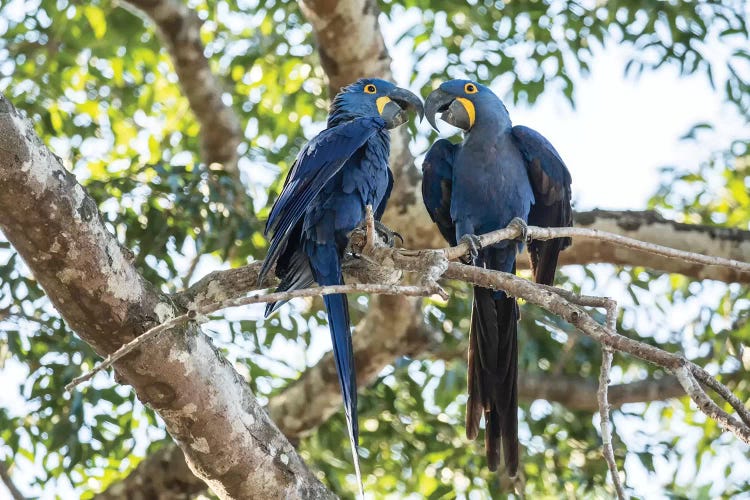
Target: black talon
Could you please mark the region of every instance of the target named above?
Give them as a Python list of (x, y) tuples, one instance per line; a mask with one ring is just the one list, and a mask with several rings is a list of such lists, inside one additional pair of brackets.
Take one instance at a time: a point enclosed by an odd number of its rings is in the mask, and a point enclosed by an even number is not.
[(475, 262), (479, 255), (479, 251), (483, 248), (482, 247), (481, 239), (477, 236), (473, 234), (466, 234), (460, 238), (459, 243), (466, 243), (469, 247), (469, 257), (466, 261), (462, 258), (466, 264), (471, 264)]
[(528, 243), (528, 225), (524, 220), (519, 217), (514, 217), (507, 226), (510, 227), (516, 227), (520, 231), (520, 235), (518, 240), (524, 243)]
[(375, 220), (374, 223), (376, 231), (386, 245), (392, 248), (395, 246), (395, 239), (398, 238), (403, 246), (404, 241), (403, 237), (399, 233), (392, 230), (379, 221)]

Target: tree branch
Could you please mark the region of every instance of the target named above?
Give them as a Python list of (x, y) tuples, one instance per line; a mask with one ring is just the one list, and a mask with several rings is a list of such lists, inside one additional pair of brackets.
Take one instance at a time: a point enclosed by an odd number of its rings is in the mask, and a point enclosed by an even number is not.
[[(750, 444), (750, 427), (743, 422), (738, 421), (718, 408), (702, 390), (696, 390), (697, 382), (693, 385), (684, 375), (685, 368), (691, 372), (701, 369), (681, 356), (664, 351), (656, 347), (630, 339), (594, 321), (592, 317), (572, 304), (561, 295), (542, 288), (533, 283), (513, 275), (452, 262), (443, 277), (465, 281), (488, 288), (501, 289), (513, 296), (519, 297), (539, 306), (560, 317), (575, 327), (582, 333), (615, 350), (627, 353), (666, 369), (676, 375), (688, 394), (696, 403), (701, 410), (716, 421), (725, 430), (731, 432), (743, 442)], [(727, 388), (723, 387), (719, 395), (732, 392)], [(724, 385), (715, 380), (714, 384)]]
[(438, 292), (433, 288), (418, 286), (408, 286), (373, 284), (360, 284), (356, 283), (347, 285), (333, 285), (264, 294), (258, 294), (247, 297), (232, 298), (206, 304), (196, 309), (192, 309), (185, 313), (174, 317), (150, 329), (119, 348), (87, 373), (75, 378), (64, 387), (68, 392), (78, 385), (93, 378), (95, 374), (108, 368), (123, 358), (163, 332), (192, 321), (202, 322), (207, 314), (224, 309), (262, 303), (287, 301), (294, 298), (320, 296), (332, 294), (353, 293), (366, 293), (411, 296), (427, 296)]
[[(687, 224), (668, 220), (653, 211), (613, 211), (596, 210), (574, 214), (575, 227), (599, 230), (646, 242), (701, 254), (746, 262), (750, 262), (750, 231), (733, 228)], [(726, 282), (750, 283), (750, 276), (747, 272), (724, 267), (708, 266), (636, 250), (614, 247), (601, 240), (577, 239), (572, 246), (560, 255), (560, 265), (596, 263), (600, 262), (643, 267), (659, 271), (682, 274), (697, 279), (711, 279)]]
[(178, 0), (125, 0), (130, 4), (142, 11), (154, 22), (169, 51), (183, 91), (200, 126), (201, 156), (204, 162), (208, 164), (217, 163), (223, 165), (225, 171), (236, 180), (240, 181), (237, 147), (243, 138), (239, 120), (233, 110), (222, 101), (222, 85), (212, 72), (200, 38), (201, 21), (198, 16), (185, 2)]
[(13, 500), (26, 500), (26, 497), (18, 490), (13, 481), (10, 475), (9, 470), (7, 466), (4, 462), (0, 461), (0, 482), (2, 482), (10, 494)]
[(602, 349), (602, 361), (599, 382), (598, 399), (603, 450), (603, 455), (608, 465), (612, 478), (613, 483), (619, 500), (624, 500), (626, 497), (622, 485), (615, 459), (612, 443), (612, 435), (609, 416), (610, 408), (608, 401), (608, 387), (610, 382), (609, 375), (611, 368), (613, 353), (611, 349), (606, 347)]
[[(165, 322), (177, 313), (171, 301), (139, 275), (116, 240), (105, 228), (95, 202), (34, 133), (33, 126), (0, 94), (0, 213), (0, 228), (25, 262), (69, 326), (101, 355), (106, 356), (153, 326)], [(207, 337), (193, 324), (152, 340), (148, 348), (135, 352), (116, 364), (118, 381), (133, 386), (140, 400), (154, 408), (163, 419), (169, 432), (182, 449), (191, 468), (221, 497), (283, 496), (293, 498), (327, 498), (333, 496), (314, 476), (257, 402), (245, 382), (220, 355)]]
[[(557, 238), (570, 237), (575, 241), (579, 239), (591, 239), (610, 244), (615, 247), (621, 247), (670, 259), (697, 264), (704, 266), (720, 266), (732, 271), (737, 272), (746, 279), (750, 278), (750, 263), (717, 256), (704, 255), (693, 251), (681, 250), (638, 240), (625, 236), (596, 229), (571, 227), (561, 228), (546, 228), (529, 226), (526, 230), (528, 240), (548, 240)], [(515, 226), (508, 227), (479, 236), (482, 247), (487, 246), (506, 240), (521, 238), (521, 230)], [(450, 260), (454, 260), (469, 253), (469, 246), (466, 242), (444, 249), (445, 256)]]

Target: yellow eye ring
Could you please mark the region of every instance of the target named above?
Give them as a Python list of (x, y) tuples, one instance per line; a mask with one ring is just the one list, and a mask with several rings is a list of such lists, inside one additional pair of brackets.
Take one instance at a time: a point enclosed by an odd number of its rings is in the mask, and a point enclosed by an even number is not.
[(472, 83), (468, 83), (464, 85), (464, 90), (466, 94), (475, 94), (478, 90), (476, 85)]
[(377, 91), (376, 86), (372, 84), (367, 84), (364, 88), (364, 92), (368, 94), (375, 94)]

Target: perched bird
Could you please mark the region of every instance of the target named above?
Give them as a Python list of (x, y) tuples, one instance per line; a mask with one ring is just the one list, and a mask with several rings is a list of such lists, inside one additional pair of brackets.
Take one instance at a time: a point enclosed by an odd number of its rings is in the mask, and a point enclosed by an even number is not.
[[(516, 252), (522, 248), (522, 243), (507, 241), (479, 249), (476, 235), (503, 228), (512, 223), (521, 225), (525, 236), (526, 223), (537, 226), (560, 227), (572, 225), (570, 174), (555, 148), (538, 132), (523, 126), (513, 126), (503, 102), (487, 87), (468, 80), (452, 80), (444, 83), (429, 95), (425, 103), (425, 111), (430, 124), (437, 130), (435, 115), (440, 112), (444, 121), (464, 130), (464, 141), (455, 145), (445, 139), (436, 140), (426, 155), (423, 166), (423, 197), (428, 212), (446, 240), (452, 245), (464, 239), (471, 246), (473, 265), (511, 273), (516, 271)], [(499, 464), (501, 443), (506, 467), (511, 476), (516, 476), (519, 463), (517, 403), (517, 323), (519, 316), (516, 300), (502, 292), (475, 286), (474, 291), (468, 359), (468, 398), (466, 414), (467, 438), (476, 439), (481, 416), (485, 417), (485, 446), (489, 469), (496, 470)], [(552, 284), (560, 251), (570, 245), (569, 238), (529, 243), (533, 278), (539, 283)]]
[[(362, 79), (340, 90), (331, 104), (326, 128), (302, 148), (287, 177), (281, 194), (271, 209), (265, 231), (270, 240), (269, 250), (259, 275), (261, 282), (275, 264), (276, 274), (281, 280), (278, 291), (294, 290), (309, 287), (314, 281), (323, 286), (343, 284), (341, 262), (350, 232), (363, 221), (367, 204), (374, 207), (376, 220), (382, 216), (393, 184), (393, 178), (389, 166), (390, 136), (388, 130), (396, 127), (408, 120), (408, 111), (413, 110), (423, 117), (423, 104), (416, 95), (389, 82), (378, 79)], [(358, 458), (357, 391), (347, 298), (342, 294), (324, 296), (332, 340), (334, 357), (341, 388), (357, 478), (362, 489)], [(266, 309), (266, 317), (279, 307), (281, 303), (269, 303)]]

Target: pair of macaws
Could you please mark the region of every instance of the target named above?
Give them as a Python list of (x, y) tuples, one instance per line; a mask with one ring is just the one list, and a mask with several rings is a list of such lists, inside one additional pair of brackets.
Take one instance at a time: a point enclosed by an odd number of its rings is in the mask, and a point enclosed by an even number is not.
[[(330, 107), (327, 128), (303, 147), (289, 173), (281, 194), (272, 209), (265, 229), (271, 243), (260, 273), (261, 282), (274, 265), (281, 282), (277, 290), (291, 290), (309, 287), (314, 281), (321, 285), (343, 284), (341, 264), (349, 233), (363, 221), (367, 204), (374, 207), (376, 220), (382, 217), (394, 181), (389, 166), (389, 130), (407, 121), (409, 109), (426, 116), (436, 130), (435, 115), (464, 131), (464, 141), (456, 145), (442, 138), (431, 146), (423, 163), (423, 195), (425, 206), (445, 239), (452, 245), (468, 238), (473, 265), (511, 273), (515, 272), (516, 253), (523, 243), (509, 241), (479, 249), (475, 236), (505, 227), (511, 222), (552, 227), (572, 225), (570, 174), (556, 150), (543, 136), (529, 128), (512, 125), (506, 108), (490, 89), (473, 81), (449, 80), (429, 95), (424, 106), (416, 95), (381, 79), (362, 79), (342, 89)], [(476, 439), (482, 415), (485, 420), (485, 445), (489, 469), (498, 469), (501, 444), (508, 474), (515, 476), (519, 465), (517, 406), (517, 323), (519, 316), (516, 300), (505, 293), (475, 286), (469, 348), (466, 429), (467, 437)], [(357, 393), (349, 316), (346, 295), (324, 296), (356, 472), (361, 487), (358, 457)], [(533, 275), (536, 282), (552, 284), (559, 252), (571, 243), (566, 239), (529, 243)], [(266, 316), (276, 310), (282, 303), (267, 304)]]

